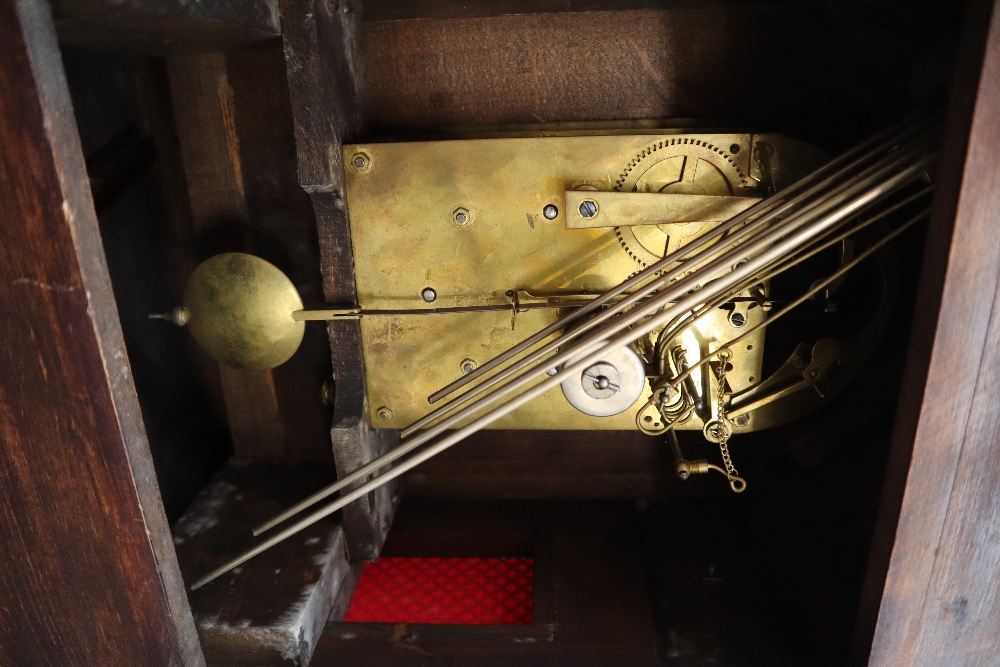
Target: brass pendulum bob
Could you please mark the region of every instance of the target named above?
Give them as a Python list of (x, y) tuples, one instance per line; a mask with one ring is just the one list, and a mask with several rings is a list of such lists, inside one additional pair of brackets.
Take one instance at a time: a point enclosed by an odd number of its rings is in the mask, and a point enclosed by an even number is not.
[(273, 368), (285, 362), (296, 352), (303, 338), (305, 322), (294, 319), (292, 314), (304, 308), (298, 292), (289, 278), (270, 262), (248, 254), (232, 252), (211, 257), (198, 266), (189, 279), (184, 296), (187, 324), (199, 345), (218, 361), (235, 368), (250, 371), (259, 371)]

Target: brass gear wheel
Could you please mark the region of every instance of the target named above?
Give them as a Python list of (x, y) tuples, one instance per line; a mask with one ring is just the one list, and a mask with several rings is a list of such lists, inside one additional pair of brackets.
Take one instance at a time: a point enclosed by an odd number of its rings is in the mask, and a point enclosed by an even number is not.
[[(629, 192), (654, 192), (724, 196), (729, 195), (742, 195), (747, 186), (745, 175), (727, 152), (703, 140), (691, 137), (676, 137), (662, 140), (648, 147), (631, 160), (616, 182), (615, 190)], [(615, 234), (622, 247), (643, 269), (683, 244), (684, 239), (701, 233), (707, 223), (684, 223), (667, 225), (647, 225), (635, 227), (615, 227)]]

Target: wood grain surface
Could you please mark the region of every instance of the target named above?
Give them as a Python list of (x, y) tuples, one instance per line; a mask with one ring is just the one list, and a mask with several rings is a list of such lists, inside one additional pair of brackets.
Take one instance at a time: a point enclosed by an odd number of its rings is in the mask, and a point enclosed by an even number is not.
[[(251, 233), (239, 139), (235, 119), (235, 102), (227, 71), (225, 53), (212, 53), (174, 57), (168, 60), (171, 94), (186, 182), (193, 236), (202, 245), (221, 245), (209, 252), (249, 249)], [(284, 438), (272, 372), (248, 372), (227, 368), (220, 364), (219, 370), (234, 449), (238, 456), (278, 456), (284, 451)]]
[[(200, 261), (220, 252), (239, 251), (254, 253), (279, 267), (292, 280), (306, 304), (316, 306), (323, 302), (318, 245), (310, 203), (297, 181), (294, 142), (283, 55), (278, 46), (226, 54), (216, 53), (181, 56), (166, 59), (190, 211), (192, 252)], [(235, 453), (242, 456), (278, 456), (331, 460), (328, 438), (330, 410), (320, 402), (320, 387), (329, 377), (329, 345), (321, 323), (308, 325), (302, 344), (293, 358), (277, 369), (252, 373), (218, 366)]]
[(900, 505), (893, 493), (903, 480), (891, 470), (907, 470), (895, 540), (883, 589), (876, 561), (869, 567), (869, 595), (882, 594), (869, 665), (996, 665), (1000, 622), (1000, 495), (1000, 394), (996, 369), (1000, 366), (1000, 240), (994, 230), (1000, 212), (995, 190), (1000, 173), (991, 149), (1000, 138), (1000, 5), (972, 2), (968, 18), (969, 31), (953, 95), (942, 162), (937, 171), (941, 189), (936, 198), (922, 283), (923, 307), (918, 310), (908, 376), (901, 401), (883, 515)]
[(519, 2), (455, 3), (420, 3), (376, 3), (361, 31), (367, 122), (372, 132), (405, 134), (446, 128), (521, 123), (686, 118), (695, 123), (733, 124), (838, 145), (885, 126), (914, 103), (912, 99), (940, 93), (948, 78), (926, 63), (946, 48), (953, 26), (946, 11), (900, 5), (889, 8), (855, 4), (847, 7), (773, 1), (745, 3), (632, 3), (614, 11), (560, 11), (566, 9), (613, 9), (596, 2), (547, 2), (532, 10)]
[[(359, 14), (354, 3), (305, 0), (281, 0), (284, 50), (295, 137), (299, 184), (311, 199), (319, 245), (323, 293), (327, 303), (356, 305), (353, 250), (344, 196), (344, 178), (341, 145), (362, 132), (360, 55), (358, 51)], [(398, 439), (396, 431), (372, 430), (367, 411), (360, 323), (356, 320), (327, 323), (334, 379), (332, 447), (339, 474), (344, 476), (392, 447)], [(343, 509), (345, 537), (352, 560), (375, 560), (391, 524), (398, 498), (396, 482)]]
[(5, 202), (0, 227), (0, 299), (5, 315), (0, 331), (0, 365), (7, 379), (0, 386), (0, 545), (3, 563), (0, 573), (0, 663), (12, 665), (204, 665), (167, 527), (119, 325), (53, 24), (44, 3), (3, 0), (0, 4), (0, 128), (0, 197)]
[[(212, 664), (235, 665), (307, 664), (332, 607), (338, 602), (344, 586), (352, 590), (356, 574), (348, 562), (342, 530), (336, 517), (328, 517), (196, 591), (189, 591), (192, 611), (207, 659)], [(265, 538), (253, 538), (252, 528), (325, 484), (334, 476), (333, 464), (233, 457), (172, 529), (182, 574), (189, 583)]]
[(65, 44), (146, 54), (165, 55), (232, 50), (253, 46), (269, 40), (277, 41), (280, 31), (276, 0), (213, 0), (209, 2), (188, 2), (178, 0), (53, 0), (52, 7), (60, 40)]

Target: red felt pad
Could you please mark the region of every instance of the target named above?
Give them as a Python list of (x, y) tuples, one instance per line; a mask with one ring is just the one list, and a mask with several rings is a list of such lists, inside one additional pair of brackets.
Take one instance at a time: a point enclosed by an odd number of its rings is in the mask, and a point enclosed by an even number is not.
[(532, 587), (533, 561), (529, 558), (383, 558), (365, 565), (345, 620), (351, 622), (516, 625), (532, 623)]

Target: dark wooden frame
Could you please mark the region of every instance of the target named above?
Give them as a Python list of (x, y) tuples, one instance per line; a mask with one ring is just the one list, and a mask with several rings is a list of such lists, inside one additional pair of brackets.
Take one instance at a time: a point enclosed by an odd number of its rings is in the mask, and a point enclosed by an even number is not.
[[(51, 17), (45, 5), (29, 0), (0, 0), (0, 153), (0, 193), (7, 204), (0, 227), (0, 301), (5, 311), (0, 359), (6, 377), (0, 395), (0, 530), (5, 558), (0, 577), (0, 661), (12, 664), (203, 664), (161, 504), (126, 358)], [(882, 543), (876, 545), (865, 595), (871, 609), (879, 608), (869, 664), (991, 664), (997, 651), (1000, 552), (995, 535), (1000, 503), (995, 490), (1000, 480), (1000, 384), (994, 376), (1000, 357), (1000, 309), (996, 308), (1000, 274), (1000, 238), (993, 229), (1000, 207), (994, 192), (1000, 171), (992, 154), (1000, 126), (1000, 3), (973, 3), (961, 75), (953, 97), (921, 299), (883, 505)], [(292, 95), (319, 92), (331, 107), (315, 118), (305, 108), (293, 109), (300, 154), (300, 181), (311, 197), (328, 256), (343, 257), (345, 227), (337, 150), (310, 151), (311, 141), (328, 150), (357, 127), (357, 115), (338, 103), (357, 90), (338, 55), (351, 41), (349, 3), (281, 0), (285, 16), (313, 15), (313, 23), (291, 21), (284, 37)], [(363, 393), (348, 372), (339, 379), (349, 428), (363, 428)], [(331, 301), (353, 301), (342, 267), (333, 273), (326, 294)], [(331, 340), (354, 355), (350, 332), (331, 331)], [(859, 623), (858, 659), (868, 656), (864, 618)], [(267, 26), (249, 41), (275, 37)], [(370, 528), (373, 537), (389, 527), (382, 521)]]
[(0, 393), (0, 541), (4, 562), (0, 572), (0, 662), (7, 664), (146, 664), (194, 666), (204, 664), (160, 496), (123, 341), (54, 27), (46, 5), (28, 0), (3, 0), (0, 5), (0, 197), (5, 203), (0, 230), (0, 303), (5, 314), (0, 333), (0, 365), (6, 378)]

